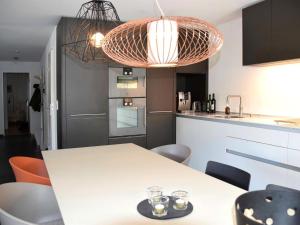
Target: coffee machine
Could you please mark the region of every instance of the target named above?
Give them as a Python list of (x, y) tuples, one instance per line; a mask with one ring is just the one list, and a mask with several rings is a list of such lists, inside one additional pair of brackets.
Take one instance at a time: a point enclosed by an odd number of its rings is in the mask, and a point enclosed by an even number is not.
[(180, 112), (187, 111), (191, 109), (191, 92), (178, 92), (177, 95), (177, 111)]

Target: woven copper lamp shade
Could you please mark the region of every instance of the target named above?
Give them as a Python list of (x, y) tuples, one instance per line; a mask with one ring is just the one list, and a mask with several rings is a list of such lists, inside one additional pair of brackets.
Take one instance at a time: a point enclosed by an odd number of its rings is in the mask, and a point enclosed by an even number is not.
[(107, 33), (104, 39), (102, 47), (103, 51), (112, 59), (120, 63), (133, 67), (175, 67), (188, 65), (200, 62), (207, 59), (218, 51), (222, 46), (223, 42), (223, 38), (220, 32), (212, 25), (200, 19), (189, 17), (171, 17), (153, 18), (149, 18), (131, 21), (117, 27)]
[(112, 3), (108, 1), (96, 0), (92, 0), (83, 4), (77, 14), (75, 19), (73, 19), (71, 23), (67, 32), (66, 48), (68, 53), (80, 59), (81, 61), (86, 62), (93, 61), (99, 59), (107, 59), (106, 55), (102, 52), (102, 42), (106, 33), (113, 28), (120, 24), (120, 19), (115, 8)]

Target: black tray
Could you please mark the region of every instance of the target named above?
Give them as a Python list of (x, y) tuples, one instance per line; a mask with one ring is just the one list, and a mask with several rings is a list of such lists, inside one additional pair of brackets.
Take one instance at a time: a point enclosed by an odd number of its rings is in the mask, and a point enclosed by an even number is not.
[(159, 220), (165, 220), (183, 217), (189, 215), (193, 210), (193, 205), (189, 202), (186, 210), (175, 210), (173, 207), (174, 202), (170, 196), (169, 197), (169, 203), (168, 214), (164, 216), (160, 217), (154, 216), (152, 213), (152, 208), (148, 201), (148, 199), (146, 199), (140, 202), (137, 206), (137, 211), (142, 215), (148, 218)]

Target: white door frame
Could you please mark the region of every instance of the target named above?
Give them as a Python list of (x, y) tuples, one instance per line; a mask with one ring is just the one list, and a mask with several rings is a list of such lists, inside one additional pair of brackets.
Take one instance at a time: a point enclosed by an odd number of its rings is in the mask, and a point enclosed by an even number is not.
[(49, 67), (47, 72), (50, 72), (46, 75), (50, 76), (50, 80), (48, 76), (47, 81), (51, 81), (49, 85), (47, 85), (50, 90), (50, 104), (49, 108), (50, 112), (50, 119), (49, 123), (50, 127), (49, 132), (51, 140), (49, 144), (50, 144), (49, 148), (53, 150), (58, 148), (57, 147), (57, 111), (58, 107), (57, 100), (57, 94), (56, 73), (56, 54), (54, 50), (55, 49), (51, 49), (47, 56), (48, 58), (47, 62), (48, 66)]

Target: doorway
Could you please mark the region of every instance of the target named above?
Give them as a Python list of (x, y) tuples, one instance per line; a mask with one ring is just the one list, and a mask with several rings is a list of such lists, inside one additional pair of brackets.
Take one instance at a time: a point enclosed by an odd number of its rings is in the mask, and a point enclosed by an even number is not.
[(4, 95), (4, 111), (5, 133), (6, 136), (23, 135), (27, 135), (30, 133), (29, 124), (29, 109), (28, 105), (29, 99), (29, 73), (4, 73), (3, 79)]

